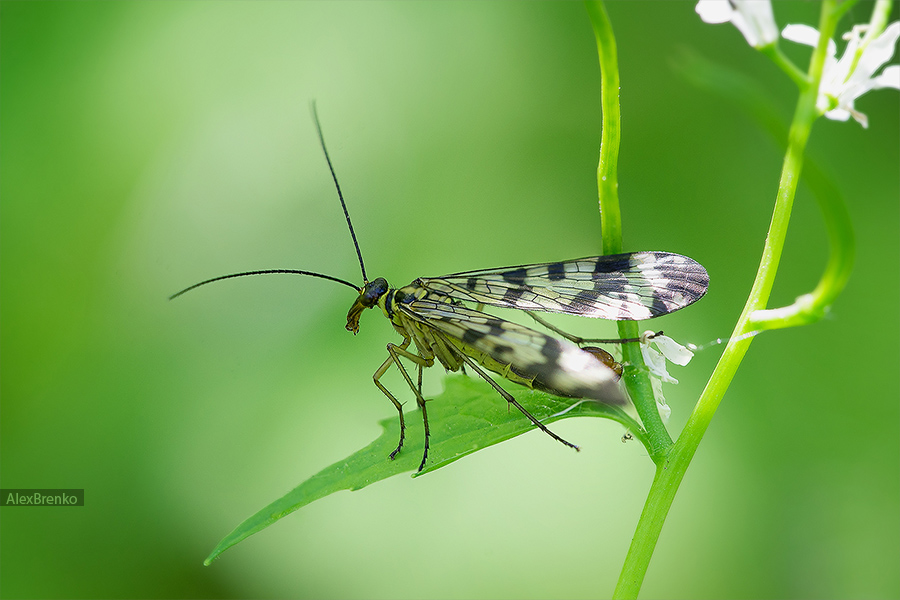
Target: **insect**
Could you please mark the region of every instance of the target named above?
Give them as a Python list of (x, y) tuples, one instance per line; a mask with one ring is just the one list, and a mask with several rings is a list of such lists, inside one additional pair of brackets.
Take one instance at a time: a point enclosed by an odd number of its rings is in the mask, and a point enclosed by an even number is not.
[[(415, 397), (423, 417), (425, 436), (420, 472), (427, 461), (430, 435), (426, 401), (422, 392), (422, 370), (438, 362), (448, 371), (470, 370), (482, 378), (538, 428), (567, 447), (579, 448), (551, 431), (490, 376), (486, 370), (515, 383), (563, 397), (583, 398), (620, 406), (629, 401), (617, 382), (622, 369), (603, 349), (578, 344), (588, 341), (563, 333), (532, 312), (540, 311), (614, 320), (642, 320), (667, 314), (694, 303), (706, 293), (709, 275), (699, 263), (685, 256), (663, 252), (637, 252), (556, 262), (462, 272), (435, 278), (418, 278), (404, 287), (392, 288), (384, 278), (369, 280), (352, 223), (330, 158), (313, 103), (313, 119), (359, 261), (363, 286), (330, 275), (298, 269), (271, 269), (234, 273), (202, 281), (171, 295), (170, 300), (209, 283), (237, 277), (266, 274), (294, 274), (326, 279), (352, 288), (358, 293), (347, 315), (346, 329), (356, 334), (363, 311), (377, 306), (402, 338), (401, 344), (387, 343), (388, 357), (374, 373), (373, 382), (399, 412), (400, 436), (397, 448), (389, 455), (392, 460), (403, 448), (406, 426), (401, 402), (379, 381), (393, 365), (399, 370)], [(469, 307), (465, 303), (523, 310), (564, 339), (557, 338)], [(419, 373), (415, 382), (401, 359), (411, 362)]]

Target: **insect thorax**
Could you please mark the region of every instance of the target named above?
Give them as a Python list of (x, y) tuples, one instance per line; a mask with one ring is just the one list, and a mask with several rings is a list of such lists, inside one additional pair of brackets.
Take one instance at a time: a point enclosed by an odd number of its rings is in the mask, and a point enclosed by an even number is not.
[(406, 304), (429, 296), (429, 292), (423, 287), (414, 283), (399, 289), (390, 288), (388, 282), (383, 278), (378, 278), (365, 284), (348, 312), (346, 329), (354, 333), (358, 332), (361, 315), (364, 309), (379, 306), (385, 315), (395, 326), (402, 325), (404, 320), (401, 314), (397, 309), (398, 304)]
[(417, 280), (402, 288), (390, 290), (381, 297), (378, 303), (396, 330), (403, 338), (411, 341), (417, 349), (420, 356), (427, 359), (436, 359), (448, 371), (457, 372), (464, 364), (463, 354), (473, 359), (483, 367), (498, 374), (511, 381), (532, 388), (536, 386), (535, 377), (519, 373), (508, 363), (496, 360), (487, 354), (476, 349), (464, 341), (453, 336), (441, 334), (435, 328), (416, 317), (415, 302), (422, 300), (440, 303), (461, 304), (449, 296), (432, 293)]

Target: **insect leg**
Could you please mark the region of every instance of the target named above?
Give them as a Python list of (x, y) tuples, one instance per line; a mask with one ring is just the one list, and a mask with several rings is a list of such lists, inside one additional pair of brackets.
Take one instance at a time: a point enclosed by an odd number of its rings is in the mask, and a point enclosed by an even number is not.
[(393, 355), (384, 361), (384, 362), (374, 374), (373, 377), (374, 384), (388, 397), (397, 409), (399, 414), (400, 428), (400, 438), (397, 448), (390, 453), (390, 458), (394, 459), (396, 455), (401, 449), (404, 441), (405, 433), (405, 425), (402, 405), (380, 381), (380, 377), (383, 376), (394, 362)]
[[(387, 372), (391, 365), (397, 364), (405, 378), (410, 381), (409, 377), (399, 360), (397, 353), (401, 352), (421, 366), (431, 366), (428, 362), (421, 358), (406, 351), (406, 349), (412, 341), (407, 337), (401, 345), (388, 344), (387, 348), (390, 356), (376, 371), (373, 375), (373, 382), (391, 401), (398, 410), (400, 425), (400, 438), (397, 448), (390, 454), (390, 458), (394, 459), (397, 454), (401, 449), (405, 438), (405, 422), (403, 412), (402, 405), (390, 391), (380, 382), (380, 378)], [(420, 392), (417, 396), (421, 396)]]
[(561, 443), (578, 451), (581, 449), (578, 446), (567, 441), (551, 431), (540, 421), (529, 412), (508, 392), (501, 387), (482, 369), (471, 358), (460, 352), (459, 354), (463, 361), (467, 364), (481, 377), (489, 384), (510, 404), (514, 406), (537, 427), (550, 436)]
[(535, 321), (547, 329), (576, 344), (580, 344), (583, 340), (583, 339), (568, 333), (556, 327), (541, 317), (536, 313), (532, 311), (523, 311), (527, 314)]
[[(617, 343), (640, 342), (644, 341), (645, 337), (635, 338), (617, 338), (613, 339), (595, 338), (583, 338), (568, 333), (556, 327), (541, 317), (536, 313), (532, 311), (523, 311), (538, 323), (551, 331), (572, 342), (579, 346), (586, 343)], [(662, 330), (649, 337), (651, 338), (662, 334)]]
[[(425, 433), (425, 441), (423, 457), (418, 470), (419, 472), (423, 469), (427, 456), (429, 445), (430, 434), (427, 416), (427, 410), (424, 402), (420, 405), (423, 415), (423, 421)], [(417, 397), (422, 397), (422, 386), (423, 372), (424, 368), (423, 364), (418, 364), (418, 379), (417, 384), (418, 392)]]
[[(418, 471), (423, 470), (427, 457), (429, 448), (430, 430), (427, 417), (426, 401), (421, 393), (421, 372), (423, 367), (427, 367), (433, 365), (433, 359), (429, 359), (410, 352), (406, 349), (410, 342), (408, 338), (402, 345), (398, 346), (391, 343), (387, 344), (387, 348), (392, 360), (396, 365), (416, 397), (418, 406), (422, 410), (425, 435), (423, 456)], [(403, 365), (400, 360), (400, 356), (403, 356), (414, 362), (419, 367), (419, 383), (418, 388)], [(399, 447), (391, 456), (392, 458), (399, 451)]]

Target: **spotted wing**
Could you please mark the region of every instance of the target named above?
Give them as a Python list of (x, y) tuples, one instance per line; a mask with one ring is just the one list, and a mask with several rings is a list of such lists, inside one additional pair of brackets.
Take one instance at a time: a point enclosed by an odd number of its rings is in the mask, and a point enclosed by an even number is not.
[(703, 266), (689, 257), (665, 252), (637, 252), (584, 258), (569, 261), (463, 272), (436, 278), (421, 278), (416, 282), (433, 294), (459, 300), (499, 307), (570, 314), (614, 320), (642, 320), (670, 313), (698, 301), (707, 292), (709, 277)]
[(491, 366), (486, 361), (481, 363), (500, 373), (507, 364), (513, 373), (533, 382), (533, 387), (558, 395), (593, 399), (612, 404), (625, 404), (627, 400), (618, 383), (618, 376), (594, 356), (568, 341), (554, 338), (526, 327), (462, 306), (427, 300), (419, 300), (398, 306), (404, 315), (441, 332), (459, 349), (471, 357), (478, 359), (478, 353), (486, 355), (500, 364)]

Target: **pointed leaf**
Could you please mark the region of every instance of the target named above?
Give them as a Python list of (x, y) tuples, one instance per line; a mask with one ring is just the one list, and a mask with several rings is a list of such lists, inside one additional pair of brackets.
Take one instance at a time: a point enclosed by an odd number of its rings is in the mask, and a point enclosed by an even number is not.
[[(420, 464), (424, 442), (423, 426), (419, 411), (406, 412), (406, 437), (403, 448), (394, 461), (388, 458), (399, 441), (399, 420), (395, 417), (380, 421), (384, 430), (381, 436), (361, 450), (321, 471), (297, 487), (244, 521), (219, 543), (203, 564), (207, 565), (225, 550), (315, 500), (341, 490), (357, 490), (376, 482), (404, 472), (415, 471)], [(462, 375), (446, 377), (445, 391), (427, 404), (431, 434), (431, 445), (426, 466), (417, 476), (436, 470), (474, 452), (535, 429), (531, 422), (515, 408), (510, 406), (486, 383)], [(643, 432), (635, 421), (620, 409), (596, 402), (561, 398), (515, 386), (510, 392), (529, 412), (544, 423), (575, 416), (595, 416), (613, 419), (623, 424), (634, 436), (643, 441)], [(548, 445), (557, 443), (548, 437)]]

